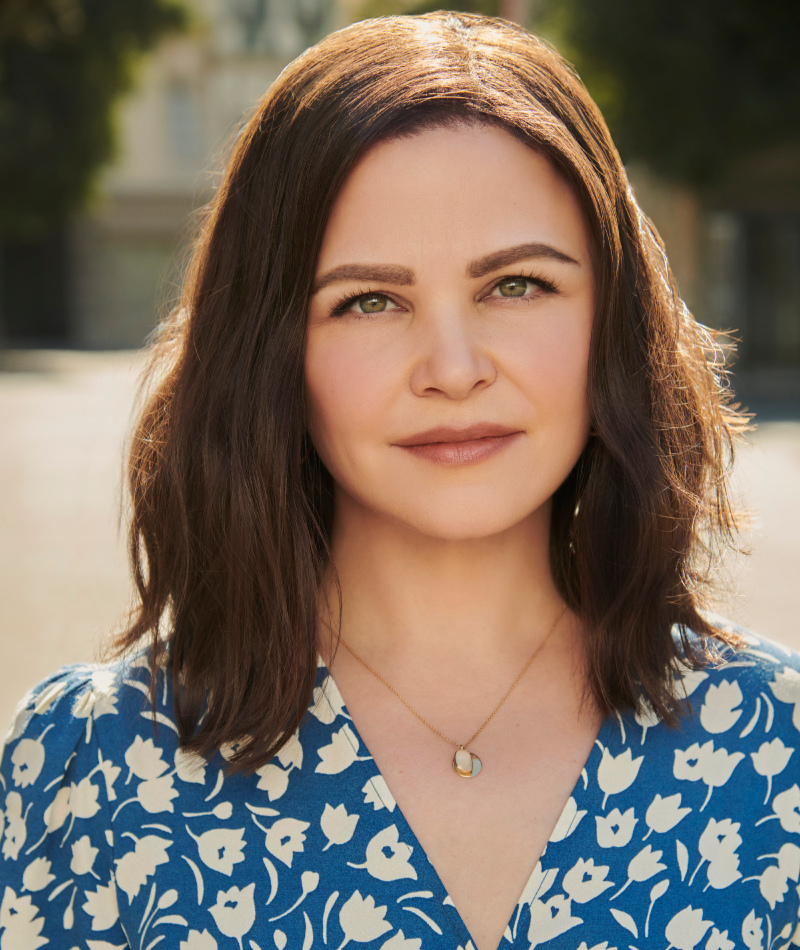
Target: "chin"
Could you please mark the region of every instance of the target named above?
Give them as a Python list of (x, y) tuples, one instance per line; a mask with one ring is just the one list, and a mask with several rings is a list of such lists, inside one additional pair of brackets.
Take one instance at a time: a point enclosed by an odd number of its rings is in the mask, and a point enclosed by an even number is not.
[(446, 541), (480, 540), (501, 534), (528, 521), (532, 523), (547, 515), (548, 501), (524, 505), (513, 504), (513, 500), (494, 490), (493, 499), (453, 500), (449, 503), (432, 500), (430, 504), (420, 504), (419, 499), (407, 506), (394, 506), (385, 513), (394, 522), (431, 539)]

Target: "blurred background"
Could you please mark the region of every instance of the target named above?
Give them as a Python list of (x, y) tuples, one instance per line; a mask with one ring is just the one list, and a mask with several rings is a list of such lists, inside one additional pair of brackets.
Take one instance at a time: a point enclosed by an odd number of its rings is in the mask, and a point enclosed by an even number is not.
[[(397, 0), (3, 0), (0, 4), (0, 719), (6, 720), (25, 689), (62, 663), (91, 660), (130, 602), (121, 496), (123, 453), (146, 339), (177, 297), (194, 213), (212, 197), (232, 138), (255, 103), (288, 62), (327, 32), (367, 16), (437, 10), (443, 4)], [(767, 636), (800, 648), (793, 587), (800, 582), (800, 37), (800, 5), (793, 0), (473, 0), (450, 8), (505, 16), (551, 40), (576, 67), (607, 117), (640, 203), (663, 237), (685, 301), (702, 322), (738, 340), (733, 379), (738, 399), (754, 412), (758, 427), (737, 458), (736, 492), (754, 516), (743, 543), (752, 553), (731, 559), (721, 611)]]

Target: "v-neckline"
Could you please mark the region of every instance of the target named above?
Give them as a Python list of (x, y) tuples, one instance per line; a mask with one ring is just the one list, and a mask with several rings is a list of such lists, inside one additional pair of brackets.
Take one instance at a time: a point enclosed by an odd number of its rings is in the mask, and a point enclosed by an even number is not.
[[(531, 904), (545, 883), (545, 875), (540, 871), (542, 861), (554, 840), (554, 833), (559, 832), (558, 843), (570, 835), (570, 828), (562, 828), (562, 822), (566, 824), (572, 809), (570, 802), (576, 803), (571, 821), (582, 811), (590, 813), (597, 810), (592, 807), (591, 794), (599, 799), (599, 790), (588, 779), (597, 769), (595, 760), (601, 758), (603, 749), (608, 745), (609, 734), (617, 727), (617, 717), (612, 713), (603, 719), (579, 775), (562, 808), (538, 860), (515, 902), (514, 908), (495, 949), (500, 950), (506, 934), (512, 934), (510, 944), (513, 949), (516, 943), (516, 930), (523, 903)], [(379, 779), (391, 796), (394, 807), (389, 809), (398, 825), (401, 838), (423, 857), (432, 883), (431, 889), (445, 895), (444, 903), (451, 906), (462, 934), (459, 938), (459, 950), (468, 950), (477, 946), (449, 892), (409, 822), (346, 706), (344, 699), (330, 670), (321, 655), (318, 655), (318, 668), (323, 671), (323, 696), (333, 712), (342, 715), (347, 719), (357, 743), (356, 751), (364, 750), (365, 756), (359, 755), (353, 764), (368, 774), (370, 780)]]

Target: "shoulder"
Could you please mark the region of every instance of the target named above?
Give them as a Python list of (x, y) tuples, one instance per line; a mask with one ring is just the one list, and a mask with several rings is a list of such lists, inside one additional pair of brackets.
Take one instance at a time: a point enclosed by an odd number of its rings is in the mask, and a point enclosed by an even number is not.
[[(20, 702), (5, 738), (0, 760), (0, 888), (7, 913), (26, 914), (42, 934), (41, 941), (61, 946), (60, 927), (72, 927), (76, 937), (102, 930), (109, 946), (125, 942), (116, 897), (117, 860), (113, 816), (118, 809), (126, 775), (157, 762), (158, 774), (168, 769), (153, 742), (153, 712), (149, 703), (150, 667), (143, 652), (109, 664), (81, 664), (64, 667), (34, 687)], [(161, 672), (157, 680), (157, 719), (172, 726), (160, 732), (178, 742), (175, 728), (165, 711), (171, 704), (168, 678)]]
[[(152, 735), (154, 712), (149, 701), (151, 674), (146, 654), (141, 652), (109, 664), (75, 664), (62, 668), (32, 688), (18, 705), (0, 751), (0, 787), (13, 804), (20, 795), (33, 804), (40, 799), (49, 805), (54, 789), (75, 787), (91, 795), (100, 771), (110, 783), (120, 768), (111, 765), (130, 744), (133, 737), (149, 728)], [(171, 693), (167, 676), (162, 671), (157, 680), (158, 699), (155, 716), (177, 740), (177, 731), (171, 718)]]
[[(745, 710), (750, 709), (757, 719), (763, 714), (769, 723), (767, 731), (771, 731), (773, 725), (780, 731), (788, 726), (793, 731), (800, 730), (800, 652), (729, 623), (719, 622), (718, 627), (723, 634), (733, 633), (739, 642), (735, 648), (720, 640), (709, 644), (712, 658), (702, 669), (694, 670), (683, 664), (679, 665), (676, 681), (678, 695), (687, 697), (692, 713), (699, 713), (703, 728), (712, 734), (726, 732), (738, 722)], [(778, 710), (786, 714), (777, 717)]]
[[(74, 746), (84, 733), (87, 744), (92, 742), (93, 725), (102, 717), (107, 717), (107, 724), (117, 722), (121, 725), (128, 716), (141, 714), (153, 719), (149, 701), (151, 676), (150, 665), (145, 650), (107, 664), (74, 664), (63, 667), (32, 688), (18, 704), (4, 739), (4, 762), (8, 750), (27, 740), (42, 741), (48, 749)], [(162, 717), (169, 706), (165, 694), (169, 693), (166, 674), (158, 674), (162, 682), (158, 695), (163, 700), (157, 704)]]

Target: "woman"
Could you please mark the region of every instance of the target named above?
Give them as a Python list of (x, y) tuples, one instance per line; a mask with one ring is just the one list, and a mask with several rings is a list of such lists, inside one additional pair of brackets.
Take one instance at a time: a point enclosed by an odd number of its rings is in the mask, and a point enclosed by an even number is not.
[(2, 924), (16, 946), (239, 948), (368, 946), (400, 950), (514, 947), (789, 947), (798, 919), (800, 803), (794, 744), (800, 665), (794, 653), (715, 623), (705, 611), (704, 560), (728, 541), (734, 526), (726, 494), (726, 460), (741, 419), (726, 404), (713, 342), (681, 305), (657, 235), (636, 204), (602, 118), (575, 75), (551, 49), (511, 24), (479, 17), (441, 13), (363, 22), (330, 36), (286, 68), (243, 131), (196, 250), (182, 308), (160, 339), (154, 389), (135, 434), (131, 458), (132, 554), (141, 604), (114, 664), (61, 671), (23, 702), (6, 747)]

